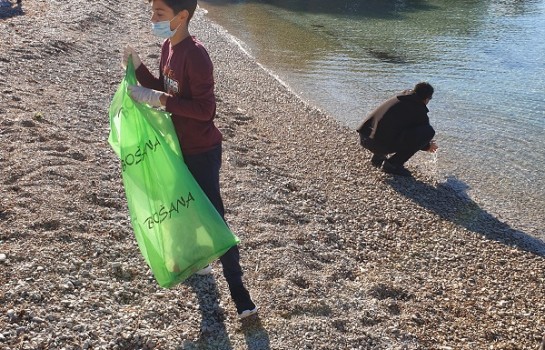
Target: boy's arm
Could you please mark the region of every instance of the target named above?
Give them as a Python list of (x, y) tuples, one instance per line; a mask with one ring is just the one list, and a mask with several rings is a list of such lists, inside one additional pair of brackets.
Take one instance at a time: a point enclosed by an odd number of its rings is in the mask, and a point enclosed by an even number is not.
[(164, 89), (163, 80), (163, 76), (161, 73), (159, 78), (155, 78), (143, 63), (135, 70), (137, 81), (144, 87), (149, 88), (154, 90), (163, 91)]
[(163, 78), (160, 69), (160, 75), (159, 79), (155, 78), (149, 71), (145, 66), (141, 60), (137, 52), (129, 45), (123, 49), (122, 66), (126, 69), (128, 60), (131, 59), (135, 68), (136, 77), (142, 86), (156, 90), (163, 91)]
[(185, 117), (205, 121), (211, 120), (214, 117), (216, 106), (214, 91), (213, 69), (211, 61), (205, 52), (198, 50), (194, 50), (188, 53), (187, 62), (187, 73), (189, 77), (189, 83), (192, 97), (191, 99), (183, 98), (177, 95), (173, 96), (167, 95), (165, 104), (166, 110), (174, 115), (181, 115)]

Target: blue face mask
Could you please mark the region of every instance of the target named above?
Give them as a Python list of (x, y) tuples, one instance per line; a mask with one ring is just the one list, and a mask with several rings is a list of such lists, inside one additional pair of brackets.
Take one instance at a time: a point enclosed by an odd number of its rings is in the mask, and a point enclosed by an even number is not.
[(169, 38), (173, 36), (176, 32), (179, 27), (178, 27), (173, 30), (170, 29), (170, 23), (172, 20), (168, 21), (167, 19), (167, 21), (155, 22), (157, 23), (152, 22), (152, 31), (154, 35), (159, 37), (162, 38)]

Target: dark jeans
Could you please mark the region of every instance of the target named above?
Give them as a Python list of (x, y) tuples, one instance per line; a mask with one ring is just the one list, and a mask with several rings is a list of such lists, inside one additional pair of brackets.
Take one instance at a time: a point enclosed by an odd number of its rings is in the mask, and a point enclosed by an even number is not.
[(360, 133), (360, 142), (363, 147), (371, 151), (374, 155), (386, 157), (387, 154), (396, 153), (387, 160), (394, 165), (402, 165), (420, 150), (424, 150), (433, 138), (435, 134), (434, 129), (429, 125), (425, 125), (405, 130), (401, 132), (397, 140), (396, 140), (390, 144), (387, 144), (378, 140), (368, 138), (364, 133)]
[[(202, 153), (194, 155), (184, 155), (185, 162), (189, 170), (220, 215), (224, 219), (224, 207), (220, 192), (219, 175), (222, 159), (222, 148), (220, 144), (215, 149)], [(237, 285), (242, 285), (242, 270), (240, 264), (240, 256), (238, 246), (234, 246), (227, 251), (220, 259), (223, 267), (223, 273), (230, 287)]]

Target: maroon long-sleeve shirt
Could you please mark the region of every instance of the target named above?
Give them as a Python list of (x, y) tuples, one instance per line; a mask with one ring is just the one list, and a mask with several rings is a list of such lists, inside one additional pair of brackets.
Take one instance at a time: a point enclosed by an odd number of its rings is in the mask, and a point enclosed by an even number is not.
[(210, 58), (205, 48), (196, 38), (190, 36), (172, 47), (169, 39), (165, 40), (161, 50), (159, 78), (155, 78), (143, 63), (136, 71), (136, 77), (142, 86), (156, 90), (163, 91), (170, 95), (167, 99), (166, 110), (172, 114), (172, 118), (183, 154), (190, 155), (202, 153), (212, 149), (221, 143), (222, 135), (213, 122), (216, 112), (216, 105), (214, 91), (213, 66)]

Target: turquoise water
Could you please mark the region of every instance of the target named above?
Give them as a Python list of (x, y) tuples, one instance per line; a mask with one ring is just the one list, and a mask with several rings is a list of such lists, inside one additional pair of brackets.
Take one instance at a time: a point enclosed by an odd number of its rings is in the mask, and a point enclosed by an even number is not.
[(468, 195), (482, 207), (516, 229), (545, 238), (545, 136), (545, 0), (448, 1), (444, 0), (380, 1), (273, 0), (269, 1), (210, 0), (199, 2), (208, 12), (208, 16), (228, 30), (255, 59), (273, 72), (301, 97), (325, 111), (349, 127), (355, 127), (364, 116), (385, 98), (420, 81), (429, 81), (437, 89), (429, 108), (440, 150), (435, 164), (431, 155), (422, 154), (408, 165), (431, 169), (439, 182), (454, 178), (468, 186)]

